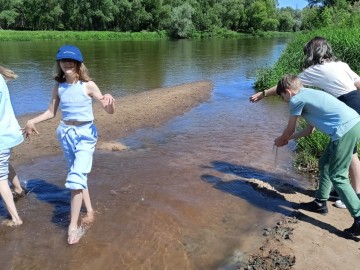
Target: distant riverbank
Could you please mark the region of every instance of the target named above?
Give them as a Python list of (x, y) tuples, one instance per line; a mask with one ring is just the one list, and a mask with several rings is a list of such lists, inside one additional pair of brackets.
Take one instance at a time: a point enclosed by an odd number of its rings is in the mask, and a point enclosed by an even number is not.
[[(158, 40), (169, 39), (171, 38), (165, 30), (150, 32), (149, 31), (133, 32), (100, 31), (31, 31), (27, 30), (23, 31), (17, 30), (0, 30), (0, 41), (21, 41), (44, 40), (116, 40)], [(197, 38), (250, 38), (255, 36), (252, 34), (240, 33), (232, 31), (223, 31), (221, 32), (206, 32), (198, 34)], [(260, 32), (255, 35), (261, 37), (287, 37), (294, 34), (293, 33), (281, 32)]]

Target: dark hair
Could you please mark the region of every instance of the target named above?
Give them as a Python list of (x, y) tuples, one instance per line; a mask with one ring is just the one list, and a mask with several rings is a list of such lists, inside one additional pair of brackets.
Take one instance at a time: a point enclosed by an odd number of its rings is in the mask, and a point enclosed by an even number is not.
[(335, 56), (332, 51), (332, 49), (330, 45), (325, 38), (318, 36), (317, 36), (312, 39), (305, 45), (303, 50), (304, 54), (303, 68), (305, 69), (313, 65), (318, 64), (322, 64), (325, 62), (335, 61), (337, 60)]
[(298, 89), (302, 87), (302, 84), (300, 80), (297, 75), (290, 74), (288, 75), (284, 75), (279, 81), (277, 85), (276, 92), (279, 96), (283, 93), (285, 93), (287, 89)]

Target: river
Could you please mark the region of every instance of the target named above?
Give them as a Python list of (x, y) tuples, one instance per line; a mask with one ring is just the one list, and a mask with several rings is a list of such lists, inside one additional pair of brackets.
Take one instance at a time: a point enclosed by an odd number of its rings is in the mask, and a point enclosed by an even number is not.
[[(24, 164), (16, 169), (31, 191), (27, 198), (18, 202), (18, 208), (26, 223), (18, 229), (0, 228), (1, 262), (5, 269), (76, 269), (237, 269), (246, 254), (257, 248), (261, 240), (261, 231), (275, 219), (292, 211), (289, 204), (266, 196), (247, 183), (246, 178), (257, 178), (269, 183), (282, 182), (298, 185), (310, 184), (294, 171), (291, 162), (292, 154), (290, 148), (273, 149), (273, 140), (284, 128), (288, 116), (287, 105), (276, 98), (270, 98), (253, 105), (247, 100), (254, 91), (253, 85), (257, 71), (274, 63), (286, 46), (286, 39), (268, 39), (250, 38), (245, 40), (229, 39), (165, 41), (79, 41), (70, 43), (81, 47), (86, 64), (94, 80), (103, 92), (109, 92), (118, 98), (151, 89), (206, 79), (214, 82), (214, 89), (210, 100), (160, 127), (140, 130), (128, 137), (119, 140), (130, 147), (129, 151), (117, 152), (96, 151), (90, 183), (92, 200), (97, 212), (97, 221), (77, 246), (66, 245), (66, 234), (69, 194), (63, 185), (65, 165), (62, 155), (41, 159), (34, 164)], [(0, 48), (1, 63), (19, 73), (19, 79), (9, 84), (14, 110), (19, 115), (46, 110), (50, 98), (52, 83), (52, 69), (57, 48), (67, 42), (55, 41), (38, 41), (34, 42), (3, 42)], [(1, 205), (0, 210), (1, 218), (6, 218), (6, 213)]]

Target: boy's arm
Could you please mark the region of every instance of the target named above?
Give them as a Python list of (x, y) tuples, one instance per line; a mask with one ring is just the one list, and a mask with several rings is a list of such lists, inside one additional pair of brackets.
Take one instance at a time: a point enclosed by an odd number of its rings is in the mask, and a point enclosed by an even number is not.
[(289, 119), (287, 127), (284, 130), (281, 136), (277, 137), (274, 141), (274, 144), (277, 146), (283, 146), (287, 144), (290, 139), (292, 139), (292, 135), (294, 134), (296, 128), (296, 124), (298, 116), (290, 116)]
[(289, 140), (293, 140), (310, 135), (315, 129), (312, 125), (308, 124), (305, 128), (300, 131), (296, 133), (294, 133), (296, 128), (296, 124), (298, 116), (291, 116), (289, 119), (288, 125), (283, 132), (283, 134), (277, 138), (276, 138), (274, 142), (276, 146), (282, 146), (287, 144)]
[(292, 135), (290, 139), (294, 139), (293, 140), (303, 137), (307, 136), (311, 134), (312, 134), (315, 129), (312, 125), (308, 124), (305, 128), (298, 132)]

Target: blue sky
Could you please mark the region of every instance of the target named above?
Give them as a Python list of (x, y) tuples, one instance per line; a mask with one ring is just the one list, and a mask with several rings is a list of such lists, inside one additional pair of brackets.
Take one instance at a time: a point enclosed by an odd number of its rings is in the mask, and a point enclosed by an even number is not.
[(280, 9), (282, 7), (291, 7), (295, 9), (301, 9), (305, 7), (308, 3), (308, 1), (306, 0), (278, 0), (279, 5)]

